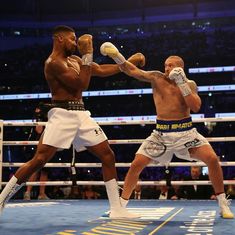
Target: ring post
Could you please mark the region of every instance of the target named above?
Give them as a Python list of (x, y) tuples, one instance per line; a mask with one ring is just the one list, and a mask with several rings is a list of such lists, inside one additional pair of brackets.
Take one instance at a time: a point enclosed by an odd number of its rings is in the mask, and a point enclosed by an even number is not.
[(3, 120), (0, 120), (0, 191), (2, 188), (2, 173), (3, 165), (2, 167), (3, 161)]

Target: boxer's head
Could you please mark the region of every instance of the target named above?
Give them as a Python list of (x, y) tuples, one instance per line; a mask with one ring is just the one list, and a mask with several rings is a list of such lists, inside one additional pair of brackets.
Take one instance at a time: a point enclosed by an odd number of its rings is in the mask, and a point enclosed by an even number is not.
[(69, 56), (75, 53), (75, 52), (77, 48), (76, 41), (76, 37), (74, 29), (70, 27), (63, 25), (59, 25), (61, 26), (56, 26), (53, 31), (53, 38), (54, 44), (60, 48), (60, 49), (64, 50), (65, 54), (65, 55)]
[(184, 62), (182, 58), (178, 56), (169, 56), (166, 60), (164, 65), (165, 67), (165, 74), (168, 78), (170, 72), (172, 72), (170, 71), (176, 67), (180, 67), (184, 69)]

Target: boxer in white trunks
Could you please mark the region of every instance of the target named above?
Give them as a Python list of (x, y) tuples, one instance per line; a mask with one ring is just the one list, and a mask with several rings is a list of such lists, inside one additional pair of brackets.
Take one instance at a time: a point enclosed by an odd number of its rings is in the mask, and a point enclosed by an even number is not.
[[(0, 195), (0, 212), (3, 210), (4, 206), (11, 197), (20, 189), (33, 173), (41, 169), (54, 155), (58, 149), (69, 149), (72, 143), (78, 152), (85, 148), (99, 158), (102, 163), (102, 170), (110, 206), (111, 218), (136, 218), (137, 216), (128, 212), (126, 209), (121, 206), (120, 201), (117, 182), (117, 175), (115, 165), (115, 157), (113, 152), (110, 147), (106, 136), (99, 125), (90, 116), (90, 112), (85, 110), (82, 98), (82, 92), (87, 89), (90, 81), (91, 75), (105, 77), (121, 72), (117, 64), (107, 65), (99, 65), (93, 62), (93, 49), (92, 36), (87, 34), (81, 36), (77, 42), (75, 32), (72, 28), (65, 26), (56, 26), (53, 32), (53, 51), (45, 62), (44, 73), (52, 95), (52, 102), (46, 106), (51, 108), (48, 114), (48, 122), (44, 132), (40, 138), (36, 153), (32, 159), (19, 168), (7, 184)], [(132, 62), (137, 65), (143, 66), (145, 62), (144, 58), (139, 52), (128, 59)], [(73, 55), (77, 49), (77, 47), (82, 57), (81, 58)]]
[(145, 71), (138, 68), (134, 65), (128, 62), (113, 44), (106, 42), (100, 48), (102, 54), (111, 57), (120, 67), (120, 69), (128, 75), (141, 81), (150, 82), (153, 90), (153, 97), (157, 113), (156, 128), (152, 133), (142, 144), (138, 150), (125, 179), (124, 187), (121, 197), (121, 201), (124, 206), (126, 205), (138, 180), (140, 174), (145, 167), (153, 160), (162, 164), (166, 165), (171, 161), (173, 154), (180, 158), (190, 160), (198, 159), (204, 162), (208, 166), (210, 179), (212, 183), (220, 208), (221, 217), (230, 219), (235, 217), (230, 209), (224, 192), (223, 175), (222, 169), (219, 163), (218, 157), (206, 139), (201, 135), (193, 127), (190, 115), (190, 109), (194, 112), (198, 112), (201, 105), (201, 100), (197, 92), (197, 86), (195, 82), (187, 79), (184, 70), (184, 62), (182, 58), (178, 56), (171, 56), (166, 59), (165, 64), (165, 73), (158, 71)]

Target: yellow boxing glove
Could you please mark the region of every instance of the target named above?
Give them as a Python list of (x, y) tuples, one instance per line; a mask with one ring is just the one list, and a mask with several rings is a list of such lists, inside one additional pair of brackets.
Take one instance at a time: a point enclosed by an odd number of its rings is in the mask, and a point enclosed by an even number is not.
[(117, 64), (122, 64), (127, 60), (124, 57), (113, 44), (109, 42), (106, 42), (102, 44), (100, 48), (100, 51), (102, 55), (111, 57)]
[(92, 35), (88, 34), (85, 34), (78, 38), (77, 45), (79, 52), (82, 56), (82, 65), (86, 65), (90, 66), (92, 64), (93, 60), (93, 48)]

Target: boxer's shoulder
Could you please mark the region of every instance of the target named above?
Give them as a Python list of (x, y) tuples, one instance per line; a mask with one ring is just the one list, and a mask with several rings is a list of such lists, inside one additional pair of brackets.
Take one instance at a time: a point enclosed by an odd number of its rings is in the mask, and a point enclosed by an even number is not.
[(150, 71), (148, 72), (150, 76), (151, 76), (156, 79), (159, 78), (163, 78), (165, 76), (164, 73), (160, 72), (162, 71), (156, 70), (152, 70), (154, 71)]

